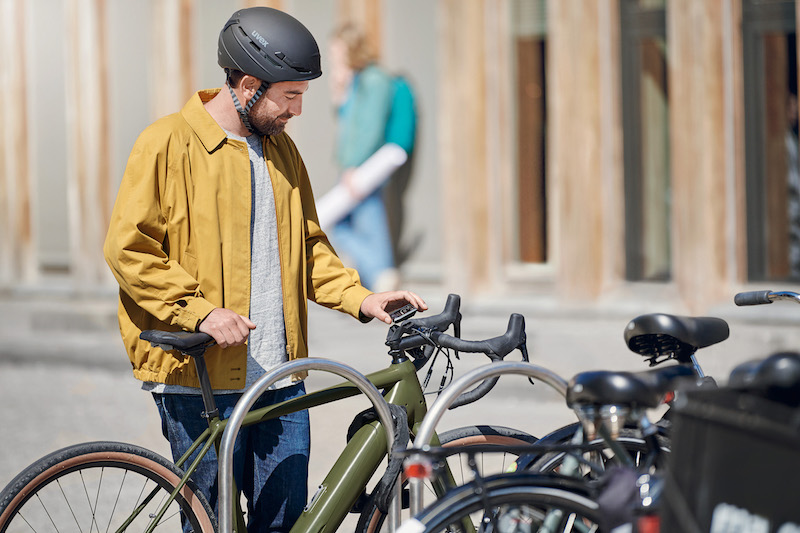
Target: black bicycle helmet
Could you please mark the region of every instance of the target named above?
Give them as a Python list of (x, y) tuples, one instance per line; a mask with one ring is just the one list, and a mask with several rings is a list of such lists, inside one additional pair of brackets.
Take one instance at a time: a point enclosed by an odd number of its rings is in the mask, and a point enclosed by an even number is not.
[(302, 81), (314, 79), (321, 76), (320, 53), (317, 43), (308, 29), (298, 20), (284, 12), (266, 7), (253, 7), (235, 12), (225, 25), (219, 36), (218, 47), (218, 62), (221, 67), (235, 69), (258, 78), (268, 83), (284, 81)]
[(307, 81), (321, 76), (320, 53), (318, 46), (312, 34), (301, 22), (284, 12), (266, 7), (254, 7), (237, 11), (229, 19), (220, 33), (218, 43), (218, 64), (228, 72), (233, 69), (258, 78), (263, 82), (256, 94), (243, 109), (229, 84), (234, 103), (245, 126), (252, 132), (249, 120), (249, 111), (270, 84), (283, 81)]

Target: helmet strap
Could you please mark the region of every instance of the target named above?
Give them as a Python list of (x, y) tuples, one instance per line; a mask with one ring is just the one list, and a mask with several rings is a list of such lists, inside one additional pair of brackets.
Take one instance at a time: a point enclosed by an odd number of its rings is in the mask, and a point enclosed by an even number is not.
[(267, 89), (268, 85), (266, 82), (262, 82), (260, 86), (252, 98), (247, 102), (246, 106), (242, 106), (237, 96), (231, 86), (229, 81), (226, 81), (226, 84), (232, 97), (233, 102), (236, 109), (245, 128), (252, 134), (256, 133), (253, 129), (250, 120), (250, 111), (253, 106), (259, 99)]

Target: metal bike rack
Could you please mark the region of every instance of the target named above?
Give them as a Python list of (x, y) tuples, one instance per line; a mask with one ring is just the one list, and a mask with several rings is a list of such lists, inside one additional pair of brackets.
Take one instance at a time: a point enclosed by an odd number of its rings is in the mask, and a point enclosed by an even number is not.
[[(357, 386), (371, 401), (387, 434), (388, 451), (391, 455), (395, 436), (391, 413), (385, 400), (378, 390), (364, 375), (341, 363), (321, 358), (306, 358), (285, 363), (261, 377), (255, 384), (246, 391), (236, 405), (223, 433), (219, 454), (219, 532), (224, 533), (231, 533), (233, 529), (233, 456), (234, 444), (242, 425), (244, 418), (257, 400), (272, 384), (284, 377), (300, 371), (313, 370), (327, 371), (339, 375)], [(401, 483), (395, 483), (394, 495), (389, 512), (389, 531), (393, 532), (399, 524), (401, 504)]]
[[(455, 400), (459, 396), (473, 385), (486, 379), (505, 374), (521, 374), (545, 383), (550, 386), (566, 398), (567, 386), (567, 381), (557, 374), (543, 367), (529, 363), (521, 362), (499, 362), (488, 364), (472, 370), (451, 383), (437, 399), (428, 411), (419, 427), (414, 442), (409, 448), (423, 450), (428, 447), (435, 428), (443, 415)], [(422, 509), (422, 492), (421, 479), (410, 479), (410, 513), (412, 517), (417, 515)]]

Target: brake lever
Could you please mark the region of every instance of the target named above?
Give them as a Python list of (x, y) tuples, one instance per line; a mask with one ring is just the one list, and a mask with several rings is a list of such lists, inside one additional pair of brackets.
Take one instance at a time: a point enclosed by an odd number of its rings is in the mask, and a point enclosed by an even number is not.
[[(461, 338), (461, 321), (462, 315), (459, 313), (456, 319), (453, 324), (454, 332), (454, 336), (457, 338)], [(460, 360), (459, 350), (454, 350), (454, 355), (457, 360)]]
[[(522, 355), (522, 362), (530, 362), (526, 342), (522, 342), (518, 347)], [(527, 379), (531, 385), (535, 385), (533, 378), (529, 376)]]

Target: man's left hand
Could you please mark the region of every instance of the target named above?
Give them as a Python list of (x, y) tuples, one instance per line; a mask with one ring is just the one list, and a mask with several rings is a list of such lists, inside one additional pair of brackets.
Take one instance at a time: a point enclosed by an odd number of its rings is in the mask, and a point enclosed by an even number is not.
[(363, 301), (360, 308), (361, 314), (367, 317), (376, 318), (388, 324), (393, 323), (388, 313), (407, 304), (412, 304), (418, 311), (424, 311), (428, 309), (427, 305), (419, 296), (412, 292), (402, 290), (400, 291), (390, 291), (378, 293), (374, 293), (366, 297)]

